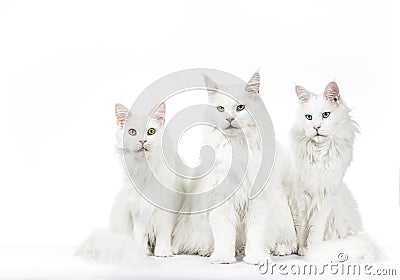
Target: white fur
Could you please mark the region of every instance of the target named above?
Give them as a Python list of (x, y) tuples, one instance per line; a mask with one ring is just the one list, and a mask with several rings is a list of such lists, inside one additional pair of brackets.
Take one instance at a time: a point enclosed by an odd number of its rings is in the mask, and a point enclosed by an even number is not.
[(306, 260), (314, 262), (326, 263), (333, 262), (341, 262), (344, 260), (351, 263), (372, 263), (377, 261), (381, 258), (381, 254), (372, 241), (367, 235), (363, 233), (352, 235), (350, 235), (342, 239), (331, 239), (315, 245), (307, 249), (307, 253), (305, 257)]
[[(261, 141), (258, 129), (247, 110), (237, 111), (239, 103), (221, 94), (216, 91), (217, 85), (210, 79), (206, 77), (206, 82), (209, 92), (209, 104), (215, 106), (216, 113), (212, 121), (217, 127), (222, 128), (225, 136), (216, 129), (211, 129), (205, 136), (206, 144), (213, 146), (216, 152), (217, 162), (212, 172), (206, 177), (196, 181), (193, 188), (197, 192), (207, 191), (217, 186), (225, 177), (230, 167), (237, 171), (240, 167), (241, 162), (231, 162), (231, 144), (235, 142), (239, 144), (239, 150), (233, 151), (240, 154), (248, 152), (249, 156), (248, 172), (240, 189), (228, 200), (218, 207), (204, 214), (181, 215), (174, 231), (173, 243), (174, 253), (209, 255), (211, 263), (231, 263), (236, 261), (235, 255), (245, 246), (245, 254), (244, 261), (251, 264), (257, 264), (265, 262), (270, 256), (271, 251), (279, 255), (290, 254), (295, 250), (296, 244), (294, 227), (287, 199), (284, 193), (282, 185), (284, 171), (281, 150), (277, 147), (275, 166), (267, 186), (254, 200), (249, 200), (249, 194), (260, 165), (262, 152)], [(256, 72), (244, 90), (240, 88), (244, 105), (254, 102), (262, 102), (258, 93), (259, 81), (258, 73)], [(232, 126), (243, 128), (245, 136), (239, 135), (235, 129), (223, 129), (229, 126), (228, 117), (233, 117)], [(217, 112), (218, 106), (224, 106), (224, 112)], [(235, 88), (223, 89), (227, 92), (239, 89)]]
[(144, 259), (146, 255), (147, 248), (133, 239), (131, 234), (114, 232), (107, 229), (108, 230), (97, 230), (82, 244), (77, 253), (77, 254), (90, 259), (94, 259), (102, 262), (115, 263), (135, 263)]
[[(107, 261), (118, 259), (123, 262), (127, 259), (133, 259), (132, 255), (141, 256), (145, 253), (151, 253), (152, 248), (155, 256), (163, 257), (172, 256), (171, 243), (172, 231), (175, 223), (176, 215), (154, 205), (143, 197), (132, 184), (130, 178), (134, 178), (141, 192), (148, 192), (155, 185), (157, 178), (166, 186), (175, 190), (177, 186), (175, 178), (164, 164), (161, 147), (165, 109), (165, 105), (161, 105), (150, 120), (150, 124), (146, 127), (147, 117), (127, 113), (127, 109), (121, 105), (117, 104), (116, 113), (119, 126), (117, 133), (117, 151), (121, 157), (121, 165), (123, 170), (124, 182), (123, 186), (115, 201), (110, 218), (110, 230), (103, 232), (97, 232), (82, 246), (80, 253), (87, 256), (94, 256), (98, 255), (100, 259)], [(156, 132), (153, 136), (146, 133), (149, 128), (154, 128)], [(129, 135), (130, 128), (136, 129), (136, 135)], [(143, 145), (140, 140), (147, 140)], [(141, 150), (142, 146), (148, 150)], [(149, 163), (150, 169), (146, 168)], [(173, 197), (168, 199), (177, 199)]]
[[(351, 239), (346, 237), (358, 234), (361, 229), (361, 220), (356, 203), (349, 190), (343, 181), (343, 177), (352, 160), (353, 152), (353, 144), (357, 127), (349, 115), (350, 110), (344, 103), (339, 94), (339, 90), (335, 82), (331, 82), (326, 88), (324, 94), (316, 95), (297, 85), (296, 89), (300, 103), (296, 116), (296, 120), (291, 132), (292, 170), (292, 183), (290, 191), (290, 203), (295, 222), (298, 244), (298, 251), (300, 255), (308, 254), (306, 250), (311, 249), (310, 257), (315, 256), (314, 261), (319, 261), (317, 256), (325, 253), (332, 256), (332, 250), (325, 250), (331, 246), (323, 240), (342, 239), (343, 243), (339, 241), (331, 244), (337, 244), (337, 249), (334, 254), (345, 253), (354, 255), (348, 258), (359, 260), (364, 251), (366, 258), (372, 258), (369, 249), (373, 245), (360, 237), (359, 252), (355, 252), (353, 247), (346, 247), (350, 240), (358, 240), (355, 236)], [(324, 112), (330, 112), (329, 116), (325, 118), (321, 117)], [(311, 115), (313, 119), (309, 120), (304, 115)]]

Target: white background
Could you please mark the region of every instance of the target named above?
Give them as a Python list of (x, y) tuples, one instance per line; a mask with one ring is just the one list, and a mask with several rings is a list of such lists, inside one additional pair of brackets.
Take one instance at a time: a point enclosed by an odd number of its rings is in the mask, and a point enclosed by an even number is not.
[(138, 94), (155, 80), (174, 71), (197, 67), (213, 68), (229, 72), (245, 80), (258, 68), (261, 73), (261, 93), (273, 120), (278, 138), (285, 142), (297, 103), (293, 84), (300, 84), (313, 91), (321, 92), (329, 81), (335, 79), (347, 104), (354, 109), (352, 114), (362, 129), (355, 143), (354, 161), (345, 179), (359, 204), (366, 230), (392, 259), (400, 259), (395, 253), (400, 232), (399, 179), (399, 97), (396, 70), (398, 48), (394, 1), (202, 1), (1, 1), (0, 6), (0, 118), (1, 127), (0, 148), (0, 246), (78, 246), (94, 228), (105, 226), (113, 199), (120, 185), (120, 175), (114, 150), (114, 103), (121, 102), (130, 106)]

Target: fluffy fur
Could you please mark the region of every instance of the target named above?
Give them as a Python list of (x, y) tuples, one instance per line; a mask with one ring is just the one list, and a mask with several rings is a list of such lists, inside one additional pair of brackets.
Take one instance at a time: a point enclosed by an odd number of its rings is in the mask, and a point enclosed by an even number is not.
[(370, 238), (364, 233), (357, 233), (359, 234), (350, 235), (342, 239), (331, 239), (318, 244), (316, 244), (307, 249), (307, 253), (305, 259), (309, 261), (322, 263), (337, 262), (344, 260), (354, 263), (372, 263), (381, 260), (381, 254)]
[[(236, 261), (235, 255), (245, 247), (244, 261), (251, 264), (258, 264), (263, 263), (270, 258), (271, 251), (280, 255), (290, 254), (295, 250), (296, 244), (294, 227), (287, 199), (284, 193), (282, 185), (285, 170), (279, 146), (276, 151), (276, 162), (268, 184), (260, 194), (253, 200), (249, 200), (249, 193), (260, 165), (262, 152), (261, 141), (258, 130), (263, 128), (256, 125), (248, 111), (239, 105), (247, 106), (251, 103), (262, 102), (259, 93), (260, 76), (256, 72), (244, 88), (232, 87), (221, 87), (209, 78), (205, 76), (205, 80), (209, 95), (209, 104), (215, 106), (215, 114), (211, 117), (212, 123), (223, 130), (224, 136), (218, 129), (210, 129), (206, 136), (207, 144), (213, 146), (217, 155), (217, 162), (212, 172), (204, 178), (195, 182), (193, 187), (196, 192), (201, 192), (209, 190), (217, 186), (225, 177), (229, 168), (240, 168), (238, 162), (231, 162), (231, 144), (236, 142), (241, 150), (233, 151), (240, 154), (248, 152), (249, 156), (248, 172), (240, 189), (228, 200), (218, 207), (204, 214), (182, 215), (178, 218), (178, 223), (174, 231), (173, 240), (173, 249), (175, 253), (210, 255), (211, 263), (231, 263)], [(219, 88), (228, 93), (238, 89), (245, 104), (241, 104), (218, 92)], [(244, 130), (245, 135), (238, 134), (238, 126)]]
[(101, 262), (116, 263), (134, 263), (143, 261), (147, 253), (147, 245), (146, 247), (132, 239), (132, 234), (114, 232), (108, 229), (104, 230), (97, 230), (82, 244), (77, 253), (77, 254), (89, 259), (94, 259)]
[[(137, 189), (142, 193), (148, 193), (158, 178), (165, 185), (172, 189), (177, 189), (176, 179), (163, 163), (161, 142), (165, 117), (165, 104), (161, 104), (152, 116), (148, 125), (146, 117), (133, 114), (121, 104), (115, 106), (118, 127), (117, 132), (117, 150), (121, 158), (121, 163), (123, 170), (124, 184), (117, 197), (111, 212), (110, 223), (110, 230), (97, 232), (84, 243), (80, 250), (81, 254), (106, 261), (114, 261), (118, 259), (122, 262), (142, 256), (147, 253), (152, 253), (156, 256), (167, 257), (172, 255), (171, 244), (172, 231), (175, 223), (176, 215), (161, 209), (145, 199)], [(130, 178), (135, 178), (137, 190), (131, 182)], [(151, 169), (146, 168), (148, 163)], [(168, 199), (177, 199), (173, 197)]]
[[(297, 85), (296, 91), (300, 104), (297, 111), (295, 123), (291, 131), (292, 171), (292, 184), (290, 194), (290, 204), (294, 218), (298, 244), (298, 255), (309, 254), (310, 257), (314, 256), (316, 260), (320, 260), (322, 254), (338, 257), (338, 253), (353, 253), (349, 258), (355, 260), (361, 260), (364, 251), (365, 258), (369, 260), (374, 256), (369, 249), (372, 245), (367, 239), (358, 235), (362, 228), (360, 216), (358, 212), (356, 203), (348, 188), (343, 181), (345, 173), (352, 160), (355, 135), (358, 130), (356, 124), (349, 115), (350, 110), (343, 101), (339, 93), (339, 88), (335, 82), (331, 82), (327, 86), (323, 94), (317, 95)], [(344, 239), (354, 235), (351, 239), (360, 245), (358, 253), (354, 251), (354, 247), (348, 247), (349, 252), (339, 244), (345, 245), (349, 241), (337, 242), (335, 246), (322, 242), (325, 240)]]

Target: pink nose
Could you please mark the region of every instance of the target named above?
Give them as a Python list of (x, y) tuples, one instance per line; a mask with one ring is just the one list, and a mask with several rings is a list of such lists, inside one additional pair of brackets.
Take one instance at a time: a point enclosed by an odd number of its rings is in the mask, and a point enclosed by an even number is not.
[(318, 133), (318, 130), (322, 127), (320, 126), (314, 126), (314, 128)]
[(148, 141), (146, 140), (139, 140), (139, 141), (142, 145), (143, 147), (144, 143), (146, 143)]
[(226, 120), (230, 123), (236, 118), (233, 117), (230, 117), (226, 118)]

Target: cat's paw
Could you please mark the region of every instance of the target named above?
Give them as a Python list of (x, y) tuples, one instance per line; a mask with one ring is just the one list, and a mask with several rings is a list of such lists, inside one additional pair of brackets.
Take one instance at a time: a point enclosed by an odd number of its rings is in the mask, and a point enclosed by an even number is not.
[(207, 249), (198, 249), (197, 254), (203, 257), (209, 257), (211, 255), (211, 251)]
[(215, 251), (211, 254), (210, 258), (210, 262), (214, 264), (228, 264), (236, 262), (236, 258), (235, 258), (234, 254), (228, 254), (221, 252), (222, 253), (216, 252)]
[(172, 251), (173, 255), (177, 255), (181, 253), (181, 251), (179, 247), (173, 244), (172, 247)]
[(248, 264), (257, 265), (264, 264), (268, 262), (271, 262), (271, 258), (270, 254), (264, 251), (255, 251), (251, 252), (248, 252), (242, 260)]
[(307, 248), (303, 246), (299, 246), (297, 250), (297, 254), (300, 256), (304, 256), (306, 254)]
[(297, 252), (297, 247), (294, 245), (289, 244), (285, 244), (281, 243), (276, 245), (274, 250), (273, 251), (273, 255), (276, 256), (281, 256), (290, 255)]
[(159, 257), (169, 257), (173, 255), (173, 254), (172, 250), (170, 246), (166, 246), (158, 245), (160, 246), (156, 246), (154, 250), (154, 256)]
[(274, 256), (283, 256), (291, 253), (288, 253), (288, 249), (286, 245), (284, 244), (277, 244), (275, 247), (275, 248), (272, 253), (273, 253)]

